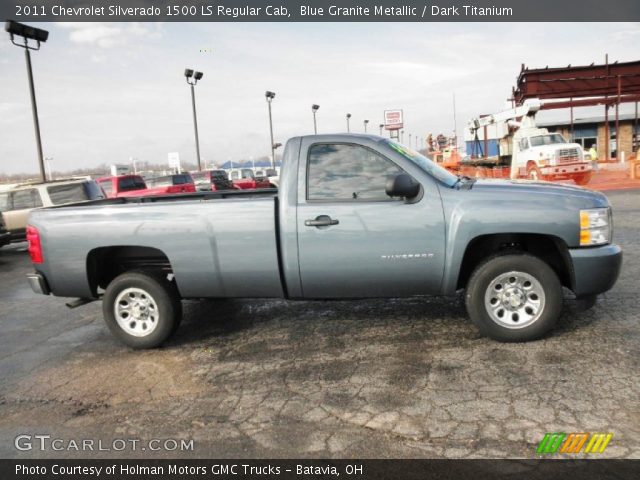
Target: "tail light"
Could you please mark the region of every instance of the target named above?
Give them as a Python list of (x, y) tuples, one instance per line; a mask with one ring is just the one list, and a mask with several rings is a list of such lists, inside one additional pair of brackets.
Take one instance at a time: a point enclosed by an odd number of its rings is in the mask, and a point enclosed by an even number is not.
[(28, 251), (31, 258), (32, 263), (36, 264), (40, 264), (44, 262), (44, 260), (39, 232), (36, 227), (30, 226), (32, 225), (27, 225), (26, 230), (26, 238), (28, 242)]
[(166, 189), (166, 193), (179, 193), (183, 191), (181, 186), (179, 185), (171, 185), (173, 186), (168, 186)]

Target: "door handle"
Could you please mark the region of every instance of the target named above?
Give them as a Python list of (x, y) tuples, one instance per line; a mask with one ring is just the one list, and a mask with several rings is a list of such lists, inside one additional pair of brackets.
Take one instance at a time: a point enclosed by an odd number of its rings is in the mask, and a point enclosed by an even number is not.
[(339, 220), (332, 218), (326, 215), (319, 215), (315, 219), (311, 219), (305, 220), (305, 226), (320, 227), (330, 226), (339, 224)]

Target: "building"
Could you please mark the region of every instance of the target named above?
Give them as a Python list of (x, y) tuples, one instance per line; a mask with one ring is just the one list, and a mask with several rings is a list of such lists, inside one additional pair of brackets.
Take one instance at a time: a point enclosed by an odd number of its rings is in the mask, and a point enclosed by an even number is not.
[[(573, 132), (570, 121), (542, 122), (537, 125), (542, 128), (546, 128), (551, 132), (561, 133), (566, 139), (582, 145), (586, 152), (595, 143), (599, 161), (605, 161), (605, 143), (606, 133), (604, 116), (580, 118), (573, 120)], [(620, 153), (624, 152), (624, 161), (636, 156), (640, 146), (640, 121), (636, 119), (635, 114), (620, 114), (619, 119), (620, 141), (616, 139), (616, 122), (609, 117), (609, 132), (610, 136), (609, 149), (611, 159), (618, 159), (618, 143), (620, 148)]]

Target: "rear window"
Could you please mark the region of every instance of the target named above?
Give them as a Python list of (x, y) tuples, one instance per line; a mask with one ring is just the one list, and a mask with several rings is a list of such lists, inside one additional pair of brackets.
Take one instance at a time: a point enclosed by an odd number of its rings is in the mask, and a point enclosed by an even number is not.
[(118, 190), (122, 192), (144, 189), (146, 188), (146, 184), (141, 177), (125, 177), (118, 179)]
[(179, 174), (177, 175), (173, 175), (173, 184), (176, 185), (188, 184), (193, 183), (193, 180), (190, 174)]
[(108, 178), (110, 179), (102, 180), (97, 181), (107, 195), (109, 195), (112, 191), (113, 190), (112, 185), (112, 179)]
[(166, 177), (160, 177), (149, 179), (146, 180), (146, 184), (147, 183), (149, 187), (161, 187), (168, 186), (172, 185), (171, 181), (171, 177), (164, 176)]
[(226, 171), (221, 170), (217, 170), (211, 172), (212, 177), (219, 178), (228, 179), (228, 176)]
[(98, 185), (94, 182), (85, 182), (81, 183), (67, 184), (59, 185), (55, 185), (47, 187), (48, 194), (53, 205), (58, 205), (104, 198), (104, 196)]

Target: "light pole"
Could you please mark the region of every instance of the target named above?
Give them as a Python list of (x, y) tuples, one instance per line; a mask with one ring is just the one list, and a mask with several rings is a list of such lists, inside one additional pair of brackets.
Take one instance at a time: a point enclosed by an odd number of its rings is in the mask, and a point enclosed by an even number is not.
[(196, 110), (195, 95), (195, 91), (194, 87), (197, 83), (203, 76), (202, 72), (195, 71), (191, 69), (185, 69), (184, 74), (187, 82), (191, 88), (193, 115), (195, 136), (197, 159), (198, 167), (198, 171), (201, 171), (201, 161), (200, 152), (198, 131)]
[(381, 137), (383, 133), (383, 130), (384, 124), (379, 124), (379, 133)]
[(317, 129), (316, 114), (320, 106), (316, 104), (313, 104), (311, 107), (313, 115), (314, 129), (314, 134), (317, 134)]
[(404, 139), (404, 130), (400, 130), (400, 143), (403, 143)]
[(266, 91), (265, 94), (266, 100), (268, 104), (269, 121), (270, 131), (270, 137), (271, 141), (270, 145), (271, 151), (271, 158), (272, 168), (275, 168), (275, 147), (273, 135), (272, 115), (271, 110), (271, 102), (275, 97), (275, 93), (270, 91)]
[[(32, 110), (36, 140), (41, 180), (45, 183), (46, 179), (39, 122), (32, 69), (30, 53), (30, 50), (40, 50), (40, 44), (46, 42), (48, 38), (49, 32), (44, 30), (29, 26), (10, 20), (5, 22), (5, 30), (10, 34), (11, 42), (15, 45), (24, 48), (28, 75)], [(15, 41), (14, 36), (18, 36), (24, 39), (22, 44)], [(28, 40), (30, 39), (36, 41), (36, 46), (29, 45)]]
[(51, 162), (55, 159), (52, 157), (45, 157), (44, 159), (46, 163), (47, 171), (49, 179), (49, 181), (52, 181), (53, 179), (51, 164)]
[(412, 135), (410, 132), (408, 136), (409, 138), (409, 147), (411, 147), (411, 143)]
[(364, 121), (364, 132), (367, 133), (367, 126), (369, 122), (368, 118), (367, 120), (366, 118)]
[(352, 114), (348, 113), (346, 115), (347, 129), (348, 134), (350, 131), (350, 121), (351, 115)]

